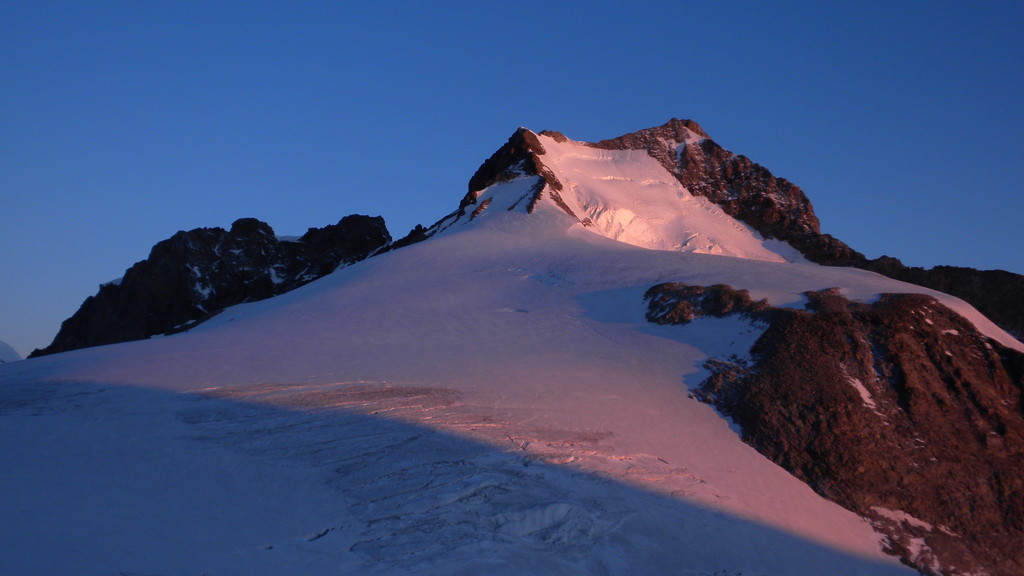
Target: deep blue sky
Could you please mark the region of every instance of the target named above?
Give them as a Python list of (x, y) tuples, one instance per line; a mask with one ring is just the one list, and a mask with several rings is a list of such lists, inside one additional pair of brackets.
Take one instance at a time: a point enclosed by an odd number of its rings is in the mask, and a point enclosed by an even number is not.
[(229, 225), (238, 217), (255, 216), (286, 236), (336, 222), (350, 212), (384, 216), (396, 238), (418, 223), (429, 224), (456, 206), (473, 171), (519, 126), (558, 130), (577, 140), (598, 140), (663, 123), (673, 116), (696, 119), (717, 142), (803, 187), (817, 210), (823, 229), (871, 256), (894, 255), (913, 265), (952, 264), (1023, 272), (1024, 63), (1024, 9), (1020, 3), (854, 2), (839, 8), (826, 3), (620, 2), (59, 2), (0, 2), (0, 337), (24, 354), (47, 343), (82, 300), (146, 255), (153, 244), (180, 229)]

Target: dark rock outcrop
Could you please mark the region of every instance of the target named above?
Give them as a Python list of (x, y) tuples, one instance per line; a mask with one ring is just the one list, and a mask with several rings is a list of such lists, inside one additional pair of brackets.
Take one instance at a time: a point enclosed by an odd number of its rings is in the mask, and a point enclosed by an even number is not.
[(648, 321), (663, 325), (686, 324), (699, 317), (708, 316), (719, 318), (735, 315), (739, 315), (755, 320), (762, 321), (769, 320), (774, 309), (764, 300), (752, 301), (747, 290), (736, 290), (727, 285), (719, 284), (708, 287), (688, 285), (679, 283), (666, 283), (657, 286), (647, 291), (644, 298), (647, 305), (646, 317)]
[(928, 296), (917, 294), (885, 294), (873, 305), (848, 301), (835, 290), (808, 293), (806, 310), (773, 308), (727, 286), (699, 287), (666, 283), (647, 291), (648, 319), (661, 324), (685, 323), (700, 315), (743, 314), (766, 328), (751, 350), (750, 360), (712, 359), (706, 366), (712, 374), (693, 395), (714, 405), (741, 426), (743, 439), (824, 496), (870, 519), (889, 539), (888, 548), (925, 573), (1014, 575), (1024, 573), (1024, 560), (1012, 551), (1024, 549), (1024, 356), (980, 335), (971, 323)]
[(381, 217), (353, 215), (325, 228), (311, 228), (299, 239), (292, 241), (278, 239), (269, 225), (253, 218), (240, 219), (227, 231), (221, 228), (202, 228), (180, 232), (154, 246), (148, 258), (131, 266), (120, 281), (103, 285), (95, 296), (87, 298), (75, 314), (63, 322), (59, 333), (48, 347), (33, 352), (32, 357), (87, 347), (147, 338), (153, 335), (186, 329), (228, 306), (263, 299), (289, 291), (332, 272), (338, 267), (362, 260), (392, 240)]
[(820, 231), (820, 224), (807, 197), (799, 187), (782, 178), (775, 177), (769, 170), (744, 156), (734, 154), (714, 142), (699, 125), (691, 120), (672, 119), (667, 124), (592, 144), (598, 148), (643, 150), (658, 161), (692, 193), (702, 195), (715, 202), (727, 213), (751, 226), (766, 238), (776, 238), (787, 242), (815, 263), (833, 266), (850, 266), (873, 271), (897, 279), (945, 292), (964, 299), (1006, 330), (1020, 339), (1024, 334), (1024, 276), (1003, 271), (981, 271), (970, 268), (944, 266), (928, 269), (906, 267), (897, 259), (885, 257), (871, 260), (839, 240)]
[[(542, 160), (545, 150), (536, 134), (526, 128), (519, 128), (502, 147), (484, 162), (469, 181), (467, 194), (460, 203), (459, 214), (464, 215), (469, 206), (476, 205), (480, 192), (491, 185), (523, 176), (535, 176), (539, 177), (527, 197), (527, 211), (531, 214), (545, 190), (552, 200), (568, 214), (577, 217), (568, 207), (560, 195), (563, 185), (554, 173)], [(562, 134), (550, 132), (541, 132), (556, 138), (566, 139)], [(487, 207), (479, 205), (473, 216), (480, 210)]]
[(854, 262), (852, 266), (876, 272), (895, 279), (927, 287), (956, 296), (970, 303), (979, 311), (1020, 340), (1024, 340), (1024, 276), (1001, 270), (979, 270), (965, 267), (939, 266), (928, 269), (904, 266), (898, 259), (884, 256), (876, 259)]
[[(545, 172), (550, 174), (538, 157), (546, 152), (537, 137), (530, 129), (518, 128), (505, 144), (484, 161), (469, 181), (467, 194), (460, 203), (460, 210), (476, 203), (479, 192), (492, 185), (522, 176), (539, 175)], [(552, 176), (553, 180), (560, 190), (561, 184)]]

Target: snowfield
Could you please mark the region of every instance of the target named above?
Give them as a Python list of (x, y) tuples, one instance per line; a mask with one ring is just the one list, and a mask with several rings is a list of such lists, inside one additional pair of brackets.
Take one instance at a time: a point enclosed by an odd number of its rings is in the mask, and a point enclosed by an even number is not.
[[(802, 306), (803, 292), (838, 286), (850, 298), (868, 300), (883, 292), (929, 292), (966, 315), (987, 335), (1021, 349), (1019, 344), (959, 300), (863, 271), (789, 262), (742, 227), (723, 221), (713, 245), (743, 258), (686, 251), (652, 225), (636, 235), (606, 183), (652, 188), (668, 184), (649, 174), (658, 165), (635, 172), (584, 171), (599, 178), (571, 178), (582, 210), (596, 185), (604, 199), (587, 208), (603, 228), (597, 235), (545, 199), (533, 214), (493, 206), (471, 221), (461, 220), (429, 240), (358, 263), (282, 296), (231, 308), (185, 334), (49, 356), (0, 366), (0, 490), (5, 496), (0, 518), (0, 574), (505, 574), (842, 575), (913, 574), (881, 550), (881, 538), (863, 519), (827, 501), (743, 443), (725, 419), (687, 394), (705, 375), (700, 366), (708, 356), (745, 353), (761, 329), (736, 318), (699, 320), (686, 326), (658, 326), (645, 322), (642, 293), (657, 282), (726, 283), (778, 305)], [(515, 199), (533, 183), (527, 177), (494, 186), (484, 196)], [(685, 227), (702, 230), (702, 220), (729, 218), (700, 207)], [(564, 174), (591, 159), (562, 157)], [(673, 251), (634, 246), (674, 242)]]
[[(709, 199), (689, 193), (664, 167), (642, 150), (607, 150), (590, 147), (571, 140), (560, 142), (546, 135), (537, 135), (545, 149), (544, 160), (560, 178), (567, 189), (561, 196), (573, 213), (591, 221), (596, 233), (627, 244), (653, 249), (724, 255), (750, 259), (780, 262), (790, 260), (805, 261), (800, 254), (786, 244), (766, 242), (755, 230), (728, 215)], [(692, 140), (677, 145), (680, 151), (687, 144), (696, 143), (696, 135), (691, 132)]]

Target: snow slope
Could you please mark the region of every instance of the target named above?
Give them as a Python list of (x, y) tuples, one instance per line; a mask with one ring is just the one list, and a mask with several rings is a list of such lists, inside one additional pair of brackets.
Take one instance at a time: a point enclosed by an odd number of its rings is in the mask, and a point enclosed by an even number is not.
[[(680, 328), (645, 323), (641, 294), (658, 282), (727, 283), (780, 305), (800, 305), (803, 291), (839, 286), (852, 298), (869, 299), (882, 291), (926, 291), (863, 271), (636, 247), (592, 232), (546, 199), (532, 213), (491, 209), (424, 242), (367, 260), (277, 298), (231, 308), (187, 334), (59, 354), (0, 367), (0, 489), (5, 495), (0, 534), (9, 552), (0, 556), (0, 573), (361, 574), (906, 574), (908, 570), (880, 551), (879, 536), (860, 518), (825, 500), (741, 442), (726, 420), (686, 394), (702, 377), (700, 365), (707, 356), (746, 350), (759, 329), (734, 319), (702, 320)], [(531, 184), (526, 178), (496, 185), (487, 195), (514, 197)]]
[[(564, 210), (586, 224), (588, 230), (611, 239), (642, 248), (722, 255), (777, 262), (806, 261), (799, 252), (784, 242), (764, 239), (757, 231), (728, 215), (713, 202), (704, 197), (691, 194), (665, 167), (642, 150), (607, 150), (571, 140), (526, 132), (540, 144), (539, 162), (556, 177), (562, 190), (545, 189), (549, 200), (556, 197)], [(528, 209), (531, 179), (521, 178), (512, 186), (493, 186), (479, 194), (476, 204), (489, 210)], [(677, 151), (700, 140), (696, 134), (689, 132), (687, 141), (670, 143)]]
[(569, 140), (562, 142), (541, 134), (539, 138), (545, 148), (544, 160), (560, 177), (570, 190), (561, 196), (574, 212), (589, 218), (595, 231), (607, 237), (633, 245), (652, 249), (714, 254), (769, 261), (804, 260), (797, 251), (779, 242), (766, 242), (755, 230), (724, 213), (717, 205), (705, 198), (691, 194), (659, 163), (642, 150), (603, 150)]
[(880, 536), (861, 518), (832, 504), (750, 448), (711, 407), (688, 397), (688, 388), (701, 382), (706, 357), (745, 353), (762, 328), (737, 319), (700, 319), (686, 326), (657, 326), (644, 321), (643, 292), (656, 283), (729, 284), (780, 306), (802, 306), (804, 291), (840, 287), (849, 298), (869, 300), (884, 292), (929, 292), (970, 318), (984, 333), (1019, 349), (1024, 347), (957, 299), (863, 271), (809, 265), (675, 185), (661, 166), (629, 152), (602, 151), (544, 137), (545, 162), (563, 184), (560, 207), (545, 189), (529, 214), (522, 201), (535, 192), (539, 176), (515, 178), (481, 191), (476, 215), (447, 221), (431, 239), (357, 263), (285, 295), (228, 309), (188, 333), (43, 357), (0, 366), (0, 485), (1, 574), (408, 574), (910, 574), (881, 550)]

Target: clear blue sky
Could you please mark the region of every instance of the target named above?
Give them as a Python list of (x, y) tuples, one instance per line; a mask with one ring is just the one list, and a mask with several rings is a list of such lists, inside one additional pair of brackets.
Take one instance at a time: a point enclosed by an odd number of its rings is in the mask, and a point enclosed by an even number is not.
[(852, 2), (838, 8), (827, 3), (723, 2), (504, 2), (33, 2), (0, 2), (0, 337), (23, 354), (49, 343), (59, 326), (98, 286), (147, 256), (151, 245), (181, 229), (230, 225), (237, 217), (256, 216), (287, 236), (332, 223), (353, 212), (384, 216), (396, 238), (418, 223), (429, 224), (456, 206), (472, 173), (519, 126), (558, 130), (577, 140), (598, 140), (662, 123), (673, 117), (696, 119), (715, 140), (801, 186), (812, 200), (825, 230), (870, 256), (894, 255), (913, 265), (953, 264), (1024, 272), (1024, 206), (1021, 172), (1024, 165), (1024, 8), (1013, 2)]

